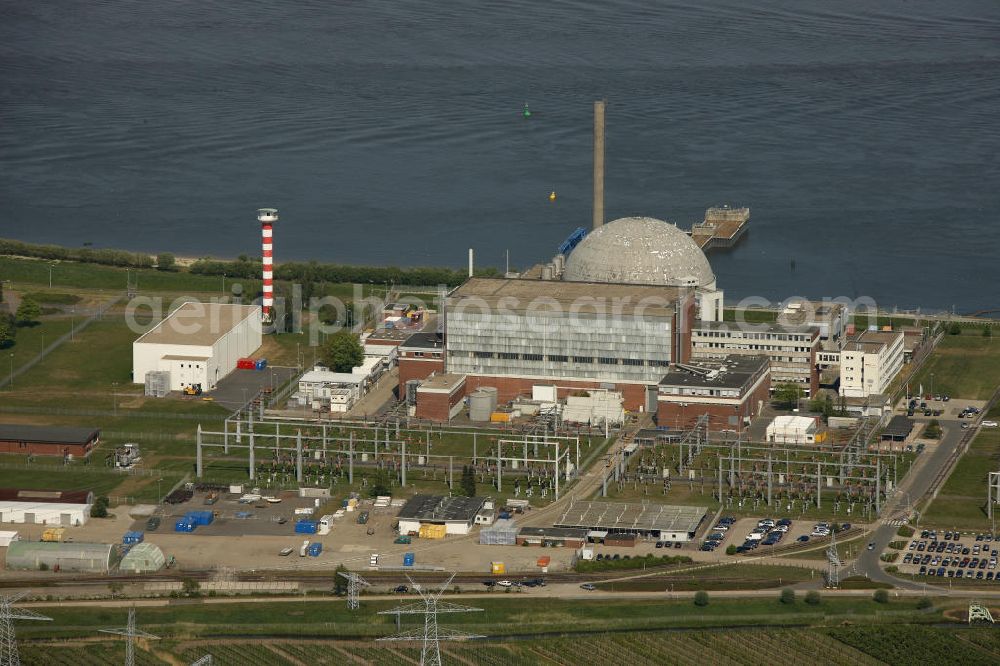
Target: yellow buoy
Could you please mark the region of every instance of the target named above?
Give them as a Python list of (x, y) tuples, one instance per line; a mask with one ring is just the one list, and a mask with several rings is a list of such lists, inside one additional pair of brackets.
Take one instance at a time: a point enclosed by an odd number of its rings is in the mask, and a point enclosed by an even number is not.
[(549, 199), (551, 201), (556, 201), (557, 197), (556, 193), (557, 192), (554, 191), (550, 192)]

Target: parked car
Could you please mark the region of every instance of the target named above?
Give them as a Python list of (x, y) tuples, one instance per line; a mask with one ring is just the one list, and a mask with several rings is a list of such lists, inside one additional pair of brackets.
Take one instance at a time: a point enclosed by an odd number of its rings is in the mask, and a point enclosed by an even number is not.
[(283, 557), (290, 556), (294, 551), (294, 549), (290, 547), (287, 547), (282, 549), (279, 553), (279, 555)]
[(590, 583), (585, 583), (580, 585), (580, 588), (586, 590), (591, 591), (596, 590), (596, 586)]
[[(409, 589), (408, 586), (404, 585), (399, 585), (393, 589), (394, 594), (395, 593), (407, 593)], [(493, 581), (489, 581), (490, 584)]]
[(501, 580), (497, 582), (497, 585), (501, 587), (509, 588), (513, 585), (511, 581), (504, 579), (506, 580)]
[(803, 535), (799, 537), (798, 537), (797, 541), (800, 542), (804, 543), (809, 541), (811, 536), (807, 535)]
[(146, 527), (147, 531), (156, 531), (159, 527), (161, 523), (161, 518), (157, 516), (153, 516), (148, 519), (146, 523)]

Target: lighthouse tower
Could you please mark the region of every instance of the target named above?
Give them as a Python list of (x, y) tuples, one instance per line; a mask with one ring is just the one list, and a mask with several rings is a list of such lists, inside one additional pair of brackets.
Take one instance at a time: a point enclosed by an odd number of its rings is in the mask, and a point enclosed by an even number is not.
[(264, 323), (271, 323), (273, 319), (273, 308), (274, 304), (273, 291), (273, 225), (278, 219), (278, 210), (273, 208), (260, 208), (257, 212), (262, 232), (262, 273), (263, 285), (262, 316)]

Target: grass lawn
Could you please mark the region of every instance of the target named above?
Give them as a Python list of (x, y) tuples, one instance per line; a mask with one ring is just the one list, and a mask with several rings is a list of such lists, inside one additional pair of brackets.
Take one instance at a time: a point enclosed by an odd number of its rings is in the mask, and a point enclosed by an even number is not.
[(991, 526), (985, 507), (986, 502), (988, 473), (1000, 470), (1000, 429), (984, 429), (980, 430), (971, 444), (968, 452), (960, 459), (938, 495), (921, 518), (921, 524), (949, 529), (989, 530)]
[(1000, 385), (1000, 335), (984, 338), (979, 329), (966, 329), (959, 335), (945, 335), (919, 373), (909, 381), (911, 390), (916, 391), (922, 383), (925, 393), (947, 394), (954, 398), (987, 400)]
[[(0, 349), (0, 374), (6, 376), (11, 368), (10, 362), (12, 357), (14, 372), (37, 356), (45, 347), (70, 330), (71, 322), (70, 318), (54, 317), (44, 317), (35, 326), (17, 327), (16, 341), (14, 345), (5, 349)], [(22, 378), (15, 378), (14, 383), (16, 388), (20, 383)]]
[[(778, 588), (789, 584), (813, 580), (821, 576), (821, 568), (811, 569), (803, 567), (772, 565), (729, 564), (723, 566), (707, 568), (689, 572), (666, 573), (655, 576), (597, 584), (598, 589), (613, 591), (703, 591)], [(641, 573), (641, 571), (620, 571), (621, 576)], [(608, 572), (609, 577), (619, 572)]]

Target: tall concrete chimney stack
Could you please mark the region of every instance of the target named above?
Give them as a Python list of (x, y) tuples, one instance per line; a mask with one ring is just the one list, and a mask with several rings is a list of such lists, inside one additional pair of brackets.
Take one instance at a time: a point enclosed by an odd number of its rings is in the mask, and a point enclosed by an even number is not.
[(606, 100), (594, 101), (594, 142), (593, 173), (593, 229), (597, 229), (604, 224), (604, 180), (605, 140), (605, 112)]

